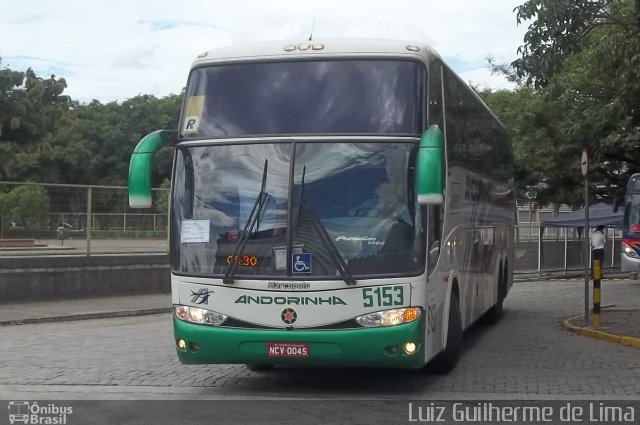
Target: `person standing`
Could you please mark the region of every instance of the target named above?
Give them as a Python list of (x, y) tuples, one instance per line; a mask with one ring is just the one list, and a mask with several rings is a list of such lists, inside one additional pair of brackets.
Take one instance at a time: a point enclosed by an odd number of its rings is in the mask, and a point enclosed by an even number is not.
[(606, 239), (604, 232), (605, 226), (600, 225), (596, 227), (596, 230), (591, 233), (590, 238), (590, 243), (592, 247), (592, 260), (599, 260), (601, 268), (603, 266), (604, 254), (604, 250)]

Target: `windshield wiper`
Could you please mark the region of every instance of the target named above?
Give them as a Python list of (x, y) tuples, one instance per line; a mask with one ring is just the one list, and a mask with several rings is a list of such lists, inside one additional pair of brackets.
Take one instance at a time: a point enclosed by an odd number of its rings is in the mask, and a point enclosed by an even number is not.
[(356, 281), (353, 277), (346, 263), (342, 257), (332, 238), (328, 233), (324, 225), (311, 205), (303, 198), (304, 190), (304, 177), (306, 169), (306, 165), (303, 169), (303, 173), (301, 185), (300, 206), (300, 212), (298, 220), (298, 227), (299, 229), (301, 216), (304, 210), (311, 220), (314, 228), (320, 239), (329, 253), (334, 264), (341, 276), (347, 285), (356, 285)]
[(261, 188), (250, 213), (244, 226), (244, 229), (235, 246), (232, 258), (226, 269), (223, 279), (223, 284), (233, 284), (235, 273), (237, 269), (237, 263), (235, 259), (242, 254), (255, 225), (258, 220), (261, 211), (266, 203), (265, 201), (269, 195), (265, 190), (268, 165), (268, 160), (265, 159), (263, 175), (262, 176)]

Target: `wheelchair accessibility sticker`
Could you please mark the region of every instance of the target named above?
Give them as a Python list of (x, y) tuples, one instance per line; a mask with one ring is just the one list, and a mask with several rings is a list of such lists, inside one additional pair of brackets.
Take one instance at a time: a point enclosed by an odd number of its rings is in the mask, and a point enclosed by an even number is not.
[(312, 260), (311, 253), (293, 253), (292, 256), (292, 260), (291, 265), (292, 269), (291, 272), (297, 274), (311, 274), (311, 268)]

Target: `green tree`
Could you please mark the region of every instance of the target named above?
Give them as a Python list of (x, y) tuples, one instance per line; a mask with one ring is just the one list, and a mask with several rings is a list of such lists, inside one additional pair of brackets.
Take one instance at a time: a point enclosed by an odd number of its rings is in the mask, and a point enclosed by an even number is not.
[[(581, 50), (590, 33), (597, 28), (609, 26), (631, 37), (625, 45), (630, 44), (637, 40), (640, 29), (640, 0), (529, 0), (515, 8), (518, 24), (532, 20), (524, 37), (524, 45), (517, 50), (521, 57), (511, 63), (520, 77), (526, 77), (528, 83), (538, 87), (546, 85), (556, 72), (560, 70), (565, 59), (572, 54)], [(613, 45), (616, 57), (628, 47), (617, 48)]]
[(15, 90), (22, 85), (24, 78), (24, 73), (18, 72), (1, 66), (2, 62), (0, 57), (0, 138), (2, 137), (5, 128), (9, 128), (13, 127), (14, 130), (18, 128), (19, 122), (18, 120), (14, 120), (15, 110), (16, 109), (15, 100), (16, 95)]
[[(23, 152), (18, 155), (15, 167), (11, 168), (12, 173), (21, 180), (28, 179), (48, 182), (126, 186), (128, 177), (128, 169), (130, 156), (136, 144), (147, 134), (158, 129), (176, 129), (182, 102), (182, 95), (171, 95), (160, 99), (153, 96), (143, 95), (120, 102), (101, 103), (95, 100), (88, 104), (75, 106), (70, 112), (66, 124), (57, 130), (50, 144), (28, 152)], [(159, 153), (154, 165), (154, 180), (157, 184), (170, 176), (173, 149), (164, 149)]]
[(20, 152), (36, 151), (38, 147), (51, 142), (54, 133), (64, 121), (71, 100), (62, 94), (66, 86), (66, 81), (62, 78), (57, 78), (53, 75), (46, 79), (38, 77), (30, 67), (26, 72), (17, 72), (3, 67), (0, 71), (0, 179), (6, 180), (14, 177), (9, 168), (16, 163), (16, 155)]
[(167, 214), (169, 210), (169, 204), (171, 183), (169, 179), (165, 179), (159, 187), (161, 190), (157, 192), (157, 202), (156, 209), (157, 213), (162, 214)]
[(610, 198), (617, 187), (622, 186), (628, 174), (640, 169), (640, 15), (640, 0), (529, 0), (516, 9), (519, 21), (532, 20), (524, 39), (524, 44), (519, 50), (521, 57), (512, 63), (516, 76), (526, 82), (536, 95), (536, 100), (530, 104), (529, 131), (539, 135), (535, 142), (523, 147), (532, 163), (537, 165), (539, 172), (532, 174), (541, 181), (533, 190), (535, 199), (578, 204), (582, 202), (578, 162), (581, 150), (586, 147), (590, 150), (590, 191), (598, 198)]
[[(90, 183), (112, 185), (127, 185), (129, 160), (135, 146), (147, 134), (158, 129), (177, 129), (180, 109), (182, 103), (181, 96), (173, 95), (159, 99), (153, 96), (144, 95), (132, 98), (120, 103), (114, 102), (104, 105), (96, 101), (88, 105), (77, 108), (77, 120), (74, 127), (76, 137), (85, 141), (88, 148), (92, 153), (90, 161), (90, 174), (85, 180)], [(166, 154), (156, 164), (154, 171), (154, 179), (157, 185), (170, 175), (171, 163)]]
[(38, 224), (46, 221), (48, 217), (50, 203), (49, 198), (45, 190), (39, 186), (25, 185), (16, 187), (8, 193), (0, 193), (0, 213), (4, 216), (19, 223), (27, 230)]

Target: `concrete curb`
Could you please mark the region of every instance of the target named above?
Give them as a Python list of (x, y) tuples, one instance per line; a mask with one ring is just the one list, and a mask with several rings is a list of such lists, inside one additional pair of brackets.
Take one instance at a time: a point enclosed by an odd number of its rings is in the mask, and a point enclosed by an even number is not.
[(109, 318), (126, 317), (148, 315), (166, 313), (170, 312), (174, 309), (171, 307), (164, 307), (160, 308), (154, 308), (133, 310), (101, 312), (65, 315), (61, 316), (38, 317), (6, 321), (0, 321), (0, 326), (7, 326), (29, 324), (55, 322), (96, 319)]
[(581, 327), (574, 325), (568, 320), (564, 320), (562, 323), (564, 328), (569, 331), (575, 333), (598, 339), (609, 341), (632, 347), (640, 348), (640, 338), (625, 336), (621, 336), (585, 327)]

